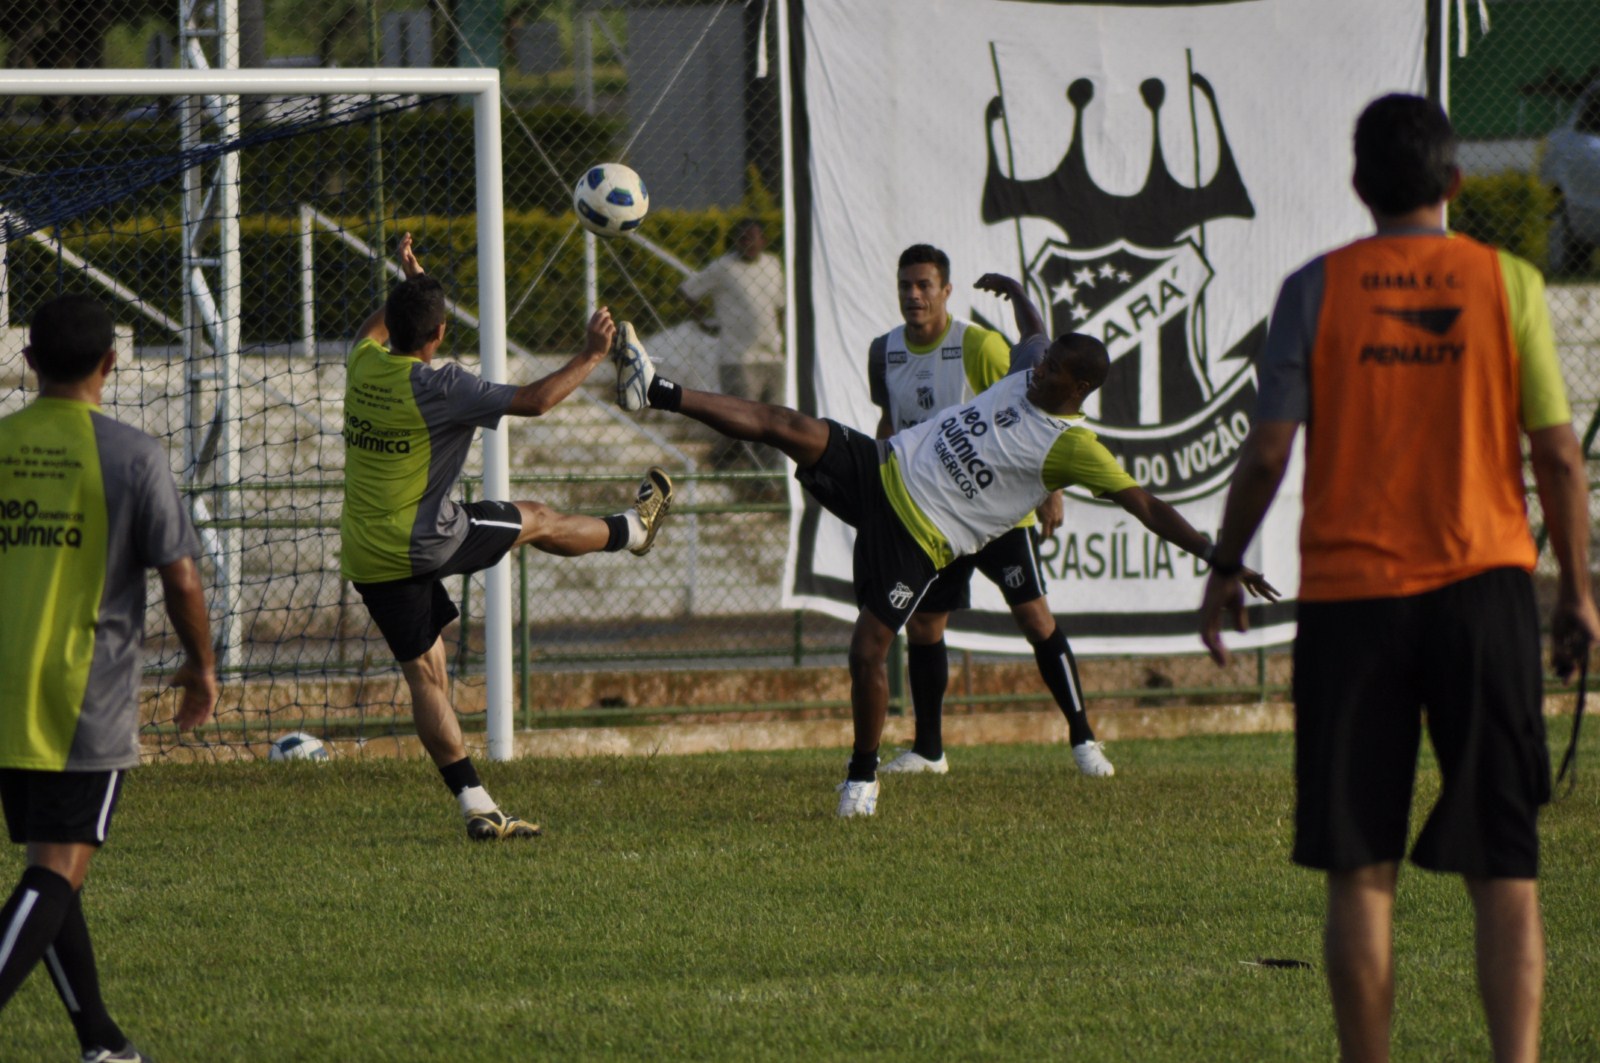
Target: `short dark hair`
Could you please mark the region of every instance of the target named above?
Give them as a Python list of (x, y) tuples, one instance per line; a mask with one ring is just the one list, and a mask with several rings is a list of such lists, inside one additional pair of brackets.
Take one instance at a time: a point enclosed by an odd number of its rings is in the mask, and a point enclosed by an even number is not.
[(933, 264), (938, 271), (942, 285), (949, 283), (950, 264), (947, 254), (941, 250), (928, 244), (916, 244), (905, 249), (900, 256), (897, 269), (903, 269), (909, 266), (919, 264)]
[(1065, 333), (1056, 337), (1045, 357), (1055, 357), (1079, 381), (1090, 385), (1092, 391), (1102, 386), (1109, 373), (1110, 359), (1108, 350), (1101, 341), (1085, 333)]
[(746, 216), (735, 221), (729, 231), (730, 238), (735, 240), (742, 236), (747, 230), (753, 228), (758, 229), (765, 233), (765, 224), (760, 218), (752, 216)]
[(408, 354), (421, 350), (431, 335), (446, 319), (446, 301), (443, 287), (437, 279), (425, 274), (404, 281), (392, 290), (385, 304), (385, 323), (389, 331), (390, 349), (399, 353)]
[(1397, 215), (1444, 201), (1457, 172), (1456, 154), (1457, 138), (1449, 118), (1438, 104), (1416, 95), (1390, 94), (1371, 102), (1359, 117), (1354, 132), (1355, 186), (1364, 203), (1378, 214)]
[(110, 312), (97, 300), (89, 296), (75, 294), (57, 297), (38, 308), (30, 320), (29, 345), (34, 367), (40, 378), (56, 383), (72, 383), (88, 378), (114, 344), (114, 323)]

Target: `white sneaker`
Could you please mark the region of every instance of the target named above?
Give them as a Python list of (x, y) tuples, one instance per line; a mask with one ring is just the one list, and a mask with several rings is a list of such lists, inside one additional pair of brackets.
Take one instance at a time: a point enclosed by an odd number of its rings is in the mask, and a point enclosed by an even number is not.
[(655, 375), (652, 361), (640, 342), (631, 323), (624, 320), (618, 324), (611, 348), (611, 357), (617, 368), (616, 399), (618, 406), (627, 411), (638, 411), (646, 408), (649, 389)]
[(840, 795), (837, 813), (838, 817), (870, 816), (874, 815), (879, 791), (879, 782), (875, 779), (870, 782), (851, 781), (847, 780), (836, 787)]
[(942, 753), (938, 759), (932, 760), (924, 757), (912, 750), (906, 750), (885, 765), (878, 769), (879, 773), (922, 773), (945, 774), (950, 770), (947, 759)]
[(1091, 777), (1109, 777), (1114, 775), (1114, 767), (1105, 755), (1102, 743), (1095, 741), (1088, 741), (1072, 747), (1072, 755), (1081, 773)]

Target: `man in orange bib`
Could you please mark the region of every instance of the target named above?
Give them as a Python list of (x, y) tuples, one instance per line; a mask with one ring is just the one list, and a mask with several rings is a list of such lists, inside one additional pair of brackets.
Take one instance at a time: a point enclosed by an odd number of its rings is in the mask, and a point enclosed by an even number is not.
[(1444, 207), (1461, 185), (1450, 121), (1438, 106), (1416, 96), (1389, 95), (1370, 104), (1356, 125), (1354, 187), (1376, 221), (1377, 234), (1318, 257), (1284, 281), (1259, 365), (1260, 407), (1234, 476), (1201, 611), (1201, 637), (1219, 664), (1228, 658), (1219, 635), (1225, 614), (1245, 629), (1237, 570), (1282, 478), (1299, 425), (1306, 425), (1302, 568), (1294, 662), (1297, 804), (1293, 860), (1328, 874), (1324, 954), (1343, 1059), (1387, 1060), (1394, 988), (1391, 931), (1398, 863), (1405, 851), (1415, 765), (1424, 723), (1440, 766), (1443, 788), (1410, 855), (1420, 867), (1462, 875), (1476, 914), (1479, 982), (1496, 1060), (1533, 1060), (1537, 1055), (1545, 951), (1537, 891), (1539, 807), (1550, 797), (1550, 768), (1543, 721), (1539, 626), (1531, 576), (1537, 555), (1524, 503), (1521, 438), (1528, 438), (1539, 497), (1559, 578), (1551, 621), (1554, 671), (1568, 677), (1600, 630), (1588, 578), (1587, 476), (1557, 363), (1540, 274), (1527, 262), (1444, 229)]

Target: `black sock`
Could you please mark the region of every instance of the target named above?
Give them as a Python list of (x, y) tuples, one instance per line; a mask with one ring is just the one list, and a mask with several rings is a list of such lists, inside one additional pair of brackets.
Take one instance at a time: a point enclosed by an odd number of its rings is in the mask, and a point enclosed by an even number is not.
[(67, 880), (54, 872), (38, 866), (29, 866), (23, 872), (16, 888), (0, 911), (0, 943), (11, 942), (11, 947), (0, 960), (0, 1008), (4, 1007), (56, 937), (72, 899), (73, 889)]
[(1041, 675), (1066, 718), (1069, 729), (1069, 744), (1075, 746), (1094, 739), (1094, 733), (1088, 721), (1075, 659), (1065, 636), (1057, 626), (1049, 638), (1033, 647)]
[(93, 948), (81, 904), (81, 893), (74, 893), (60, 928), (44, 956), (45, 966), (68, 1013), (84, 1052), (101, 1047), (116, 1052), (127, 1046), (127, 1037), (109, 1015), (102, 1000)]
[(607, 525), (609, 536), (603, 552), (616, 552), (628, 547), (631, 535), (631, 528), (626, 514), (617, 514), (601, 518)]
[(938, 760), (942, 755), (942, 708), (949, 676), (947, 644), (942, 640), (931, 644), (909, 644), (907, 653), (909, 680), (915, 723), (914, 752), (929, 760)]
[(847, 781), (870, 782), (875, 780), (878, 763), (878, 755), (876, 750), (864, 753), (857, 751), (853, 752), (847, 768)]
[(683, 392), (681, 386), (658, 375), (653, 378), (646, 395), (647, 405), (652, 408), (669, 412), (678, 412), (681, 406)]
[(445, 784), (453, 794), (458, 795), (468, 788), (481, 786), (481, 782), (470, 757), (465, 757), (458, 761), (440, 768), (439, 770)]

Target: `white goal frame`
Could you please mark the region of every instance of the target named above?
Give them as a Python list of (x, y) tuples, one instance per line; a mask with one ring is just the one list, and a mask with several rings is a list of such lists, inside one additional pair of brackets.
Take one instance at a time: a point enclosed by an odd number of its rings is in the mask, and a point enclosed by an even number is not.
[[(0, 93), (13, 96), (117, 96), (140, 95), (203, 96), (225, 101), (236, 115), (240, 95), (414, 94), (459, 96), (472, 102), (474, 121), (481, 375), (492, 382), (506, 381), (506, 291), (499, 70), (491, 69), (308, 69), (72, 70), (0, 70)], [(509, 760), (513, 752), (513, 675), (510, 558), (483, 573), (486, 587), (484, 622), (488, 756), (491, 760)], [(223, 385), (221, 401), (230, 401), (239, 386), (238, 305), (219, 307), (214, 336), (235, 338), (212, 345)], [(508, 441), (504, 430), (486, 430), (482, 436), (485, 496), (510, 499)], [(238, 255), (223, 254), (218, 286), (229, 293), (242, 290)], [(235, 604), (239, 595), (239, 572), (233, 565), (223, 565), (218, 590)], [(217, 461), (236, 461), (223, 440)], [(238, 633), (224, 634), (224, 653)], [(236, 217), (239, 211), (223, 208), (222, 215)]]

